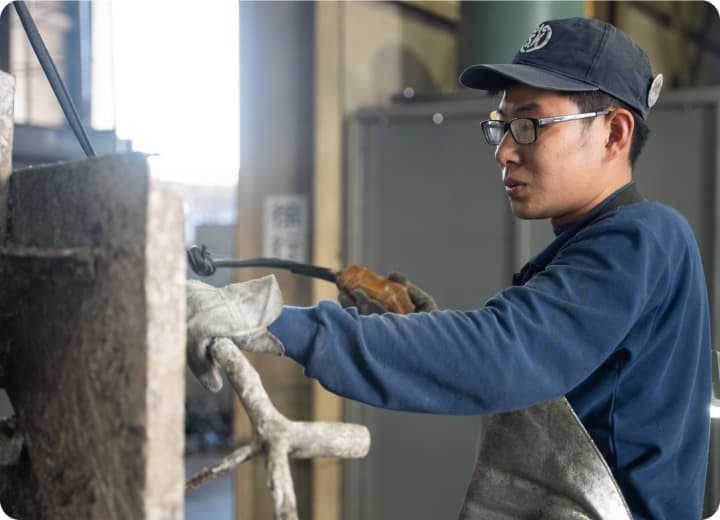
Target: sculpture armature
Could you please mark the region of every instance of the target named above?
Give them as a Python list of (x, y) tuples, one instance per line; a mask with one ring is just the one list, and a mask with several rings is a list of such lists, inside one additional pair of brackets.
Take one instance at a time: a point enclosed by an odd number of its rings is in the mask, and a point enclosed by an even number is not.
[[(288, 458), (340, 457), (345, 458), (363, 458), (369, 450), (370, 436), (366, 427), (347, 423), (290, 421), (273, 406), (257, 372), (235, 344), (247, 341), (248, 337), (269, 341), (259, 330), (279, 314), (282, 304), (274, 276), (218, 289), (196, 282), (188, 282), (188, 328), (188, 356), (202, 354), (207, 356), (206, 367), (217, 367), (224, 371), (243, 405), (252, 425), (253, 435), (251, 441), (226, 457), (215, 466), (207, 468), (186, 482), (186, 491), (194, 488), (260, 453), (265, 455), (269, 477), (268, 482), (273, 501), (275, 520), (297, 520), (296, 500)], [(228, 334), (214, 337), (217, 320), (226, 322), (218, 325)], [(242, 323), (230, 324), (241, 316)]]

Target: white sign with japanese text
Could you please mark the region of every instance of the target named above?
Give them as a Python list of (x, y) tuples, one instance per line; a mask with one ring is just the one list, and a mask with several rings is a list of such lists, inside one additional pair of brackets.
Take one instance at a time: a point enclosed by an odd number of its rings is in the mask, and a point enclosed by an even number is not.
[(264, 211), (263, 256), (279, 258), (307, 263), (308, 249), (307, 245), (308, 227), (308, 204), (306, 195), (273, 195), (265, 197)]

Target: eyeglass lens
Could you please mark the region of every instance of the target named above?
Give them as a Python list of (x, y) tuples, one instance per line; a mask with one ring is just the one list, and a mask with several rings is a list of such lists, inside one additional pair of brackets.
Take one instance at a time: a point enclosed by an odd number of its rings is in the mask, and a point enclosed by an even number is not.
[(488, 143), (492, 145), (498, 145), (505, 131), (503, 122), (499, 121), (489, 120), (491, 121), (484, 121), (481, 126), (485, 137)]
[(510, 121), (510, 128), (513, 138), (520, 144), (529, 144), (535, 141), (536, 137), (535, 132), (536, 128), (532, 120), (523, 118), (520, 118)]
[[(533, 121), (525, 118), (513, 119), (509, 124), (509, 128), (515, 141), (521, 144), (532, 144), (536, 139), (536, 129)], [(482, 129), (487, 142), (492, 145), (498, 145), (507, 129), (508, 124), (503, 121), (490, 120), (483, 122)]]

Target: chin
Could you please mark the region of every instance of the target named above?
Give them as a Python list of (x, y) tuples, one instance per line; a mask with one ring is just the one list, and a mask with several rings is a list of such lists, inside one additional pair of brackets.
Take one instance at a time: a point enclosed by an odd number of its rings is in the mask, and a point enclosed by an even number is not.
[(551, 217), (541, 213), (537, 213), (529, 211), (520, 211), (512, 210), (513, 215), (517, 218), (523, 220), (541, 220), (546, 219)]
[(518, 219), (528, 220), (544, 218), (543, 216), (537, 214), (531, 209), (521, 205), (511, 204), (511, 211), (515, 217), (520, 218)]

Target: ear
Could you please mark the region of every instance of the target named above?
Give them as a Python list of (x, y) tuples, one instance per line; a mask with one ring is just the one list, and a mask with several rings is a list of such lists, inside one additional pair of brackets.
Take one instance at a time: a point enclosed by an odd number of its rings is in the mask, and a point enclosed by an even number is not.
[(629, 157), (629, 153), (634, 129), (634, 119), (632, 113), (626, 109), (616, 108), (611, 111), (606, 117), (606, 124), (609, 131), (606, 144), (606, 150), (608, 157), (613, 159), (620, 156)]

